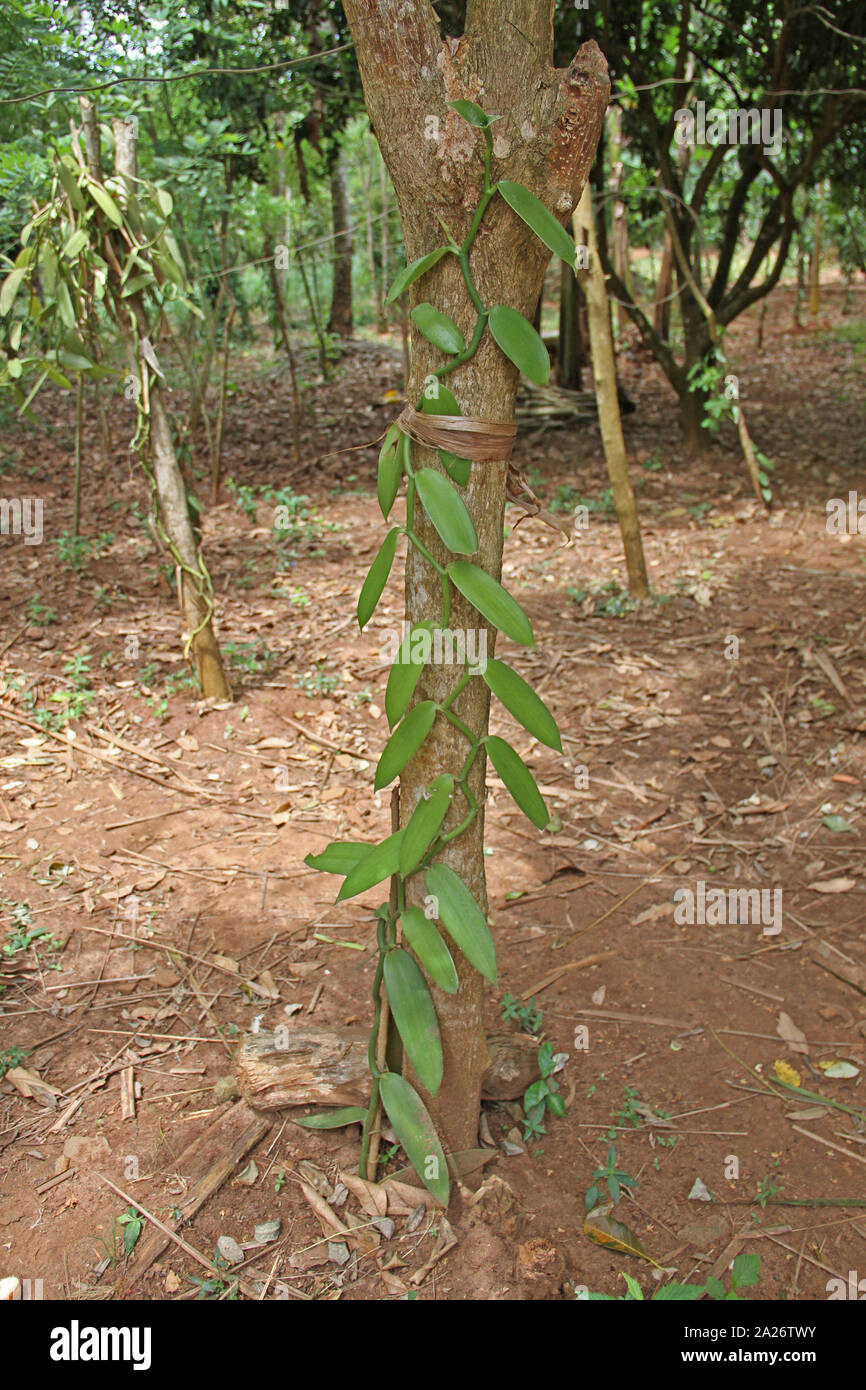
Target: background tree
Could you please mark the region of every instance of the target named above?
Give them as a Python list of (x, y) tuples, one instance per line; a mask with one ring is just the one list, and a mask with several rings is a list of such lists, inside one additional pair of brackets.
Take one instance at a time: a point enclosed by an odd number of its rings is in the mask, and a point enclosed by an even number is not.
[[(772, 0), (759, 8), (745, 0), (696, 6), (689, 0), (664, 0), (649, 7), (637, 0), (602, 0), (585, 11), (561, 10), (563, 26), (599, 28), (617, 98), (624, 107), (623, 133), (655, 186), (646, 195), (667, 200), (694, 281), (705, 295), (721, 330), (779, 283), (797, 223), (793, 202), (796, 189), (820, 179), (822, 156), (845, 140), (862, 141), (866, 107), (862, 84), (866, 12), (858, 0), (842, 0), (831, 15), (821, 7), (792, 7), (787, 0)], [(691, 450), (700, 446), (704, 395), (690, 389), (689, 372), (712, 354), (706, 318), (681, 269), (676, 267), (683, 340), (680, 355), (640, 306), (616, 270), (612, 247), (600, 236), (600, 246), (610, 289), (621, 301), (677, 393), (685, 442)], [(708, 110), (782, 109), (783, 148), (767, 154), (759, 144), (695, 148), (686, 167), (678, 157), (676, 111), (694, 107), (702, 99)], [(762, 267), (769, 254), (771, 267), (762, 277)]]

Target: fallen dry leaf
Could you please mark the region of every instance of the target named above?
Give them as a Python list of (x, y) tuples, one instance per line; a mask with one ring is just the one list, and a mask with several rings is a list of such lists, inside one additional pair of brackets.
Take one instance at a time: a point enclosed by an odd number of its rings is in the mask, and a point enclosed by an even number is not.
[(834, 894), (846, 892), (856, 887), (857, 880), (850, 878), (841, 877), (818, 882), (809, 882), (808, 887), (814, 891), (826, 894)]
[(777, 1033), (783, 1040), (787, 1042), (793, 1051), (803, 1055), (808, 1055), (809, 1048), (806, 1036), (785, 1011), (780, 1011), (777, 1022)]

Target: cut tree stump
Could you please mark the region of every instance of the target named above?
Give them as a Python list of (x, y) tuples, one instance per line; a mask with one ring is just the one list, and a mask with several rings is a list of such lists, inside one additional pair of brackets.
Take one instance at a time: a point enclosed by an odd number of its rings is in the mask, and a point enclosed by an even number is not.
[[(369, 1099), (370, 1080), (367, 1059), (368, 1029), (357, 1026), (289, 1026), (245, 1035), (235, 1066), (240, 1094), (257, 1111), (312, 1104), (332, 1106), (365, 1106)], [(526, 1034), (496, 1032), (486, 1035), (491, 1061), (482, 1081), (482, 1100), (495, 1101), (518, 1099), (540, 1074), (537, 1063), (538, 1040)]]

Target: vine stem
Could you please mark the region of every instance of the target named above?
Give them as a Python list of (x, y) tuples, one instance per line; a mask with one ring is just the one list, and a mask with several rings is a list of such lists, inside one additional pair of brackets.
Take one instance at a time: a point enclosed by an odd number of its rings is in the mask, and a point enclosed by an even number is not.
[[(381, 954), (378, 972), (378, 1016), (374, 1024), (375, 1036), (375, 1061), (377, 1070), (372, 1079), (371, 1102), (364, 1124), (364, 1139), (367, 1144), (366, 1155), (362, 1146), (361, 1175), (371, 1182), (376, 1180), (381, 1131), (381, 1101), (379, 1089), (379, 1073), (385, 1070), (390, 1010), (382, 972), (383, 958)], [(390, 911), (392, 920), (396, 916), (400, 903), (400, 884), (396, 873), (390, 881)], [(399, 830), (399, 790), (396, 785), (391, 792), (391, 822), (392, 832)]]

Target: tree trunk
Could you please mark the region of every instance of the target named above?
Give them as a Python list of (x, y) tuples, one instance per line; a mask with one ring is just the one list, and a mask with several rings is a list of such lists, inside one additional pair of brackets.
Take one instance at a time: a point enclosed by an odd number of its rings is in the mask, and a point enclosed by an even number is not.
[(232, 303), (225, 321), (224, 330), (223, 356), (221, 365), (217, 415), (211, 459), (211, 491), (210, 500), (212, 505), (216, 505), (219, 501), (220, 490), (222, 478), (222, 460), (227, 398), (228, 372), (230, 358), (231, 336), (236, 304)]
[[(204, 696), (230, 700), (231, 693), (213, 628), (209, 604), (197, 577), (202, 575), (199, 552), (190, 517), (186, 489), (175, 452), (168, 415), (163, 399), (160, 376), (153, 374), (149, 381), (149, 441), (161, 522), (178, 558), (178, 599), (190, 636), (190, 654)], [(136, 150), (134, 123), (115, 118), (112, 124), (115, 140), (115, 174), (131, 180), (136, 178)], [(139, 337), (147, 335), (147, 319), (139, 294), (125, 301), (137, 318)], [(119, 319), (126, 338), (127, 354), (139, 370), (135, 342), (127, 317)], [(147, 364), (141, 364), (142, 373), (148, 373)]]
[(73, 511), (73, 536), (77, 538), (80, 534), (83, 436), (83, 404), (84, 386), (82, 373), (78, 372), (76, 379), (76, 399), (74, 441)]
[(810, 263), (810, 289), (809, 312), (811, 317), (817, 316), (820, 308), (820, 280), (822, 237), (822, 209), (820, 203), (815, 213), (814, 224), (813, 242)]
[(267, 261), (278, 326), (289, 366), (292, 401), (294, 458), (297, 468), (301, 467), (301, 402), (297, 372), (297, 361), (291, 343), (288, 327), (284, 291), (275, 262), (275, 255), (272, 240), (266, 236), (264, 244), (264, 256)]
[(372, 137), (368, 134), (365, 139), (363, 171), (363, 182), (367, 259), (377, 332), (384, 333), (387, 329), (384, 317), (384, 296), (388, 289), (383, 284), (376, 262), (374, 246), (372, 187), (371, 168), (371, 153), (374, 148)]
[[(492, 179), (507, 178), (528, 186), (562, 220), (572, 212), (593, 158), (609, 90), (604, 59), (594, 42), (586, 43), (567, 72), (552, 68), (554, 0), (468, 0), (464, 37), (440, 41), (438, 21), (429, 0), (344, 0), (363, 83), (367, 108), (394, 185), (402, 221), (407, 262), (443, 245), (439, 213), (460, 241), (481, 195), (483, 137), (446, 104), (457, 99), (475, 100), (497, 116)], [(428, 1095), (406, 1066), (437, 1127), (447, 1153), (476, 1145), (482, 1076), (487, 1065), (482, 976), (452, 947), (459, 978), (458, 993), (449, 996), (429, 981), (439, 1020), (445, 1075), (437, 1096)], [(489, 205), (472, 257), (472, 273), (486, 307), (504, 302), (531, 319), (551, 254), (498, 196)], [(463, 414), (494, 421), (513, 421), (517, 373), (486, 331), (474, 356), (447, 379)], [(473, 464), (464, 496), (480, 541), (473, 562), (498, 579), (501, 569), (507, 461)], [(438, 717), (430, 735), (400, 777), (400, 824), (405, 825), (431, 779), (446, 771), (458, 774), (465, 759), (466, 741), (450, 723)], [(454, 256), (447, 256), (410, 288), (411, 303), (430, 301), (469, 335), (477, 317)], [(477, 815), (465, 833), (448, 843), (440, 859), (459, 874), (484, 912), (487, 905), (483, 852), (483, 814)], [(411, 546), (406, 571), (406, 617), (411, 623), (440, 618), (440, 582), (430, 564)], [(473, 679), (453, 708), (476, 736), (487, 731), (490, 696), (482, 679)], [(412, 358), (407, 397), (413, 403), (421, 398), (426, 375), (442, 364), (441, 354), (413, 327)], [(448, 667), (428, 665), (422, 675), (414, 699), (445, 699), (456, 682)], [(470, 604), (455, 592), (450, 622), (452, 629), (484, 631), (492, 655), (494, 635)], [(418, 536), (440, 562), (451, 558), (420, 507), (414, 520)], [(437, 451), (412, 443), (412, 467), (440, 468)], [(485, 759), (478, 757), (470, 777), (471, 792), (484, 808)], [(424, 139), (425, 120), (434, 114), (439, 119), (439, 141)], [(424, 886), (410, 878), (406, 902), (422, 904)], [(452, 806), (446, 826), (451, 829), (466, 816), (465, 803)]]
[(669, 340), (670, 326), (670, 299), (673, 282), (673, 246), (669, 230), (666, 227), (655, 302), (654, 306), (653, 325), (655, 332), (665, 341)]
[(704, 313), (694, 298), (678, 264), (677, 268), (680, 291), (679, 300), (682, 318), (685, 358), (682, 381), (677, 385), (680, 402), (680, 418), (683, 437), (683, 446), (687, 457), (695, 457), (704, 451), (707, 446), (707, 435), (702, 426), (705, 415), (707, 393), (700, 390), (690, 390), (687, 378), (690, 371), (705, 359), (711, 346), (711, 340)]
[(629, 477), (618, 401), (616, 371), (607, 294), (595, 236), (591, 198), (588, 187), (585, 187), (574, 218), (575, 232), (583, 231), (588, 249), (588, 270), (581, 272), (587, 298), (593, 375), (598, 407), (599, 423), (615, 506), (622, 536), (628, 576), (629, 591), (635, 598), (647, 598), (649, 589), (636, 501)]
[(331, 170), (330, 186), (332, 203), (333, 247), (333, 282), (331, 307), (327, 331), (341, 339), (351, 339), (353, 330), (352, 284), (352, 261), (353, 249), (344, 159), (341, 151)]

